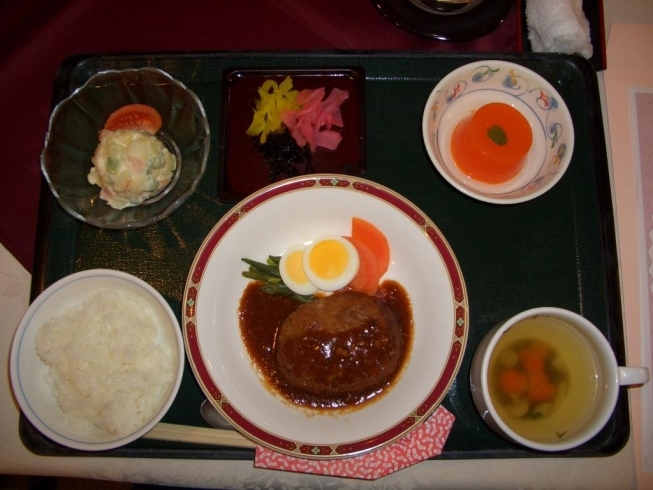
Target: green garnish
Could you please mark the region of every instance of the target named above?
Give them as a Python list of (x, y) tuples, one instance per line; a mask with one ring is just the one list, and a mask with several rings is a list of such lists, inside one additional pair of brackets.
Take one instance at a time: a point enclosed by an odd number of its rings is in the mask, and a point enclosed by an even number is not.
[(282, 280), (279, 270), (279, 265), (280, 257), (276, 256), (269, 256), (265, 263), (255, 261), (250, 259), (244, 258), (242, 260), (249, 265), (249, 269), (242, 272), (243, 277), (262, 282), (261, 290), (270, 295), (282, 295), (303, 303), (314, 301), (314, 295), (300, 295), (292, 291)]
[(504, 129), (497, 125), (494, 125), (488, 129), (487, 134), (490, 139), (496, 144), (502, 146), (508, 144), (508, 139)]
[(120, 161), (115, 158), (111, 157), (107, 157), (107, 171), (111, 174), (116, 174), (120, 165)]
[(544, 415), (542, 413), (536, 412), (530, 412), (532, 413), (528, 413), (522, 417), (520, 418), (531, 420), (538, 420), (542, 418), (543, 418)]

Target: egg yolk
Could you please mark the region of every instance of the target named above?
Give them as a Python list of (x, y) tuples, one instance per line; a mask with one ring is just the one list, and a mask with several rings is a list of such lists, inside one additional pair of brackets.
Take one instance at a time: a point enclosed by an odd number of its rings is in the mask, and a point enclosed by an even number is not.
[(308, 283), (309, 281), (304, 271), (302, 262), (303, 258), (303, 251), (297, 250), (290, 253), (287, 258), (285, 264), (285, 272), (289, 278), (297, 283), (301, 284)]
[(308, 265), (313, 274), (322, 279), (328, 280), (337, 278), (343, 274), (347, 268), (349, 263), (349, 255), (347, 250), (343, 244), (336, 240), (330, 239), (320, 241), (312, 248), (308, 260)]
[(485, 105), (459, 123), (454, 130), (451, 143), (452, 155), (456, 164), (464, 174), (473, 179), (487, 183), (496, 184), (504, 182), (515, 176), (522, 168), (524, 159), (532, 144), (532, 131), (528, 122), (524, 116), (510, 105), (502, 103), (491, 103)]

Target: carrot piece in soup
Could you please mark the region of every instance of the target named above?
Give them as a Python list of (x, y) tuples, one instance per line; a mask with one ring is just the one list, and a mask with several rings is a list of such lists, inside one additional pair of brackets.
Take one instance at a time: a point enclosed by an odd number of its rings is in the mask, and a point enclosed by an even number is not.
[(555, 399), (556, 391), (556, 385), (552, 383), (546, 373), (539, 371), (535, 372), (529, 373), (528, 396), (530, 402), (535, 404), (551, 402)]
[(515, 395), (520, 396), (527, 393), (529, 386), (529, 379), (527, 374), (514, 368), (508, 368), (501, 371), (500, 378), (500, 386), (503, 393), (507, 395)]
[(530, 125), (524, 116), (517, 110), (508, 104), (500, 103), (491, 103), (483, 106), (470, 116), (460, 122), (455, 128), (452, 136), (451, 147), (453, 159), (462, 172), (469, 177), (486, 183), (495, 184), (507, 181), (516, 175), (522, 167), (524, 158), (530, 149), (533, 137)]
[(357, 274), (348, 286), (357, 291), (370, 295), (374, 295), (378, 289), (379, 283), (381, 276), (378, 260), (370, 248), (364, 243), (352, 237), (346, 237), (355, 247), (359, 255), (359, 268)]
[(381, 276), (387, 272), (390, 260), (390, 250), (388, 241), (384, 234), (370, 222), (353, 216), (352, 221), (352, 238), (360, 241), (370, 248), (376, 257), (378, 262)]
[(551, 348), (542, 342), (535, 341), (518, 350), (517, 354), (518, 354), (519, 361), (526, 371), (530, 373), (543, 371), (547, 358), (551, 352)]

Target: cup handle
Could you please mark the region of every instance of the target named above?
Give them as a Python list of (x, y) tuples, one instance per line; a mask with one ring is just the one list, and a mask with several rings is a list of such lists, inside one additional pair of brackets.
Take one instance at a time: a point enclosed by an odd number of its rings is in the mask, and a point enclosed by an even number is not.
[(649, 369), (646, 367), (624, 367), (620, 366), (618, 369), (619, 383), (620, 386), (642, 385), (649, 381), (650, 377)]

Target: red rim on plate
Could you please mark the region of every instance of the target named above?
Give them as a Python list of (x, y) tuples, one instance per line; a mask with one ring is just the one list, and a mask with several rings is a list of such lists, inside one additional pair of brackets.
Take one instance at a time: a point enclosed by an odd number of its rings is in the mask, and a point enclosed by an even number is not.
[[(443, 235), (427, 216), (414, 205), (394, 191), (365, 179), (340, 175), (317, 174), (289, 179), (267, 187), (245, 199), (233, 208), (215, 225), (202, 244), (191, 267), (184, 292), (183, 305), (183, 330), (188, 358), (195, 376), (207, 398), (245, 435), (264, 446), (285, 454), (313, 459), (334, 459), (359, 455), (389, 444), (406, 434), (428, 418), (445, 397), (460, 367), (468, 335), (469, 308), (465, 284), (457, 259)], [(406, 413), (389, 425), (375, 428), (369, 435), (335, 443), (323, 443), (286, 436), (254, 422), (244, 415), (225, 395), (211, 373), (212, 366), (202, 349), (202, 328), (213, 328), (222, 323), (217, 318), (212, 326), (198, 324), (199, 293), (203, 284), (208, 281), (206, 271), (218, 248), (231, 231), (240, 225), (248, 214), (264, 205), (289, 195), (309, 191), (314, 189), (359, 194), (378, 202), (398, 213), (425, 237), (430, 251), (435, 251), (440, 259), (451, 299), (449, 319), (445, 329), (451, 331), (449, 344), (445, 349), (440, 372), (433, 375), (433, 380), (420, 402), (404, 408)], [(334, 198), (341, 195), (334, 192)]]

